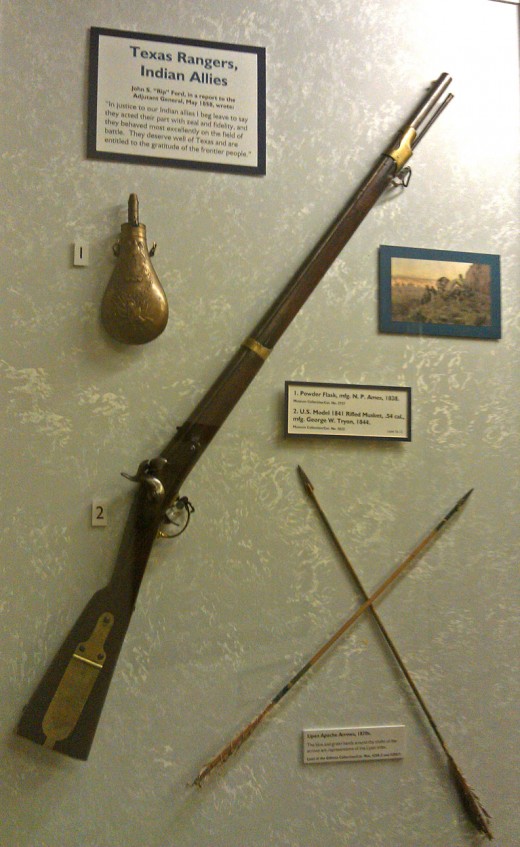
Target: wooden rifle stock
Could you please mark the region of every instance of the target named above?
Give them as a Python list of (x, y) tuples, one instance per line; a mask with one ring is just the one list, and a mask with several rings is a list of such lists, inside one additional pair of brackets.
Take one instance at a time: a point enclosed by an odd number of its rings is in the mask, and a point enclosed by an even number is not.
[(397, 175), (402, 176), (413, 149), (453, 96), (441, 98), (452, 79), (446, 74), (442, 74), (423, 99), (393, 145), (379, 160), (354, 196), (287, 285), (182, 426), (157, 458), (142, 463), (132, 480), (140, 483), (129, 514), (111, 580), (107, 586), (94, 594), (70, 632), (24, 710), (17, 730), (19, 734), (37, 743), (79, 759), (87, 759), (118, 657), (130, 620), (151, 548), (164, 521), (166, 511), (177, 501), (180, 487), (190, 471), (258, 372), (269, 353), (367, 214)]

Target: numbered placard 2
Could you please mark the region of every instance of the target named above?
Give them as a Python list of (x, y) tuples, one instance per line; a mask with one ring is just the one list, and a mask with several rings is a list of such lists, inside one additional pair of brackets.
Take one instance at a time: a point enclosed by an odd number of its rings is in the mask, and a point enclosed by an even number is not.
[(108, 507), (106, 499), (97, 498), (92, 501), (91, 524), (94, 527), (103, 527), (107, 525), (107, 511)]

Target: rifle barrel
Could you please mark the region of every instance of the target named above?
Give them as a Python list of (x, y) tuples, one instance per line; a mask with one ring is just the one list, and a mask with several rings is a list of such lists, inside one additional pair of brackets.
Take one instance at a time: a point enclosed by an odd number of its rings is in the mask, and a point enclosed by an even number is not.
[(421, 125), (428, 117), (433, 109), (449, 86), (452, 80), (451, 76), (446, 73), (442, 73), (428, 92), (411, 117), (410, 124), (418, 133)]

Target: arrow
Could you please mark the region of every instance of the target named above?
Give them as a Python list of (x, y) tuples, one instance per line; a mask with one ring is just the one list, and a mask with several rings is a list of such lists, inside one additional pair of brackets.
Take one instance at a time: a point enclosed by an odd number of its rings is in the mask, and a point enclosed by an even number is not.
[(391, 573), (371, 596), (367, 598), (343, 624), (279, 691), (267, 704), (261, 712), (218, 753), (202, 767), (192, 784), (201, 787), (203, 782), (216, 767), (222, 764), (233, 755), (273, 709), (293, 687), (331, 648), (341, 637), (358, 619), (387, 589), (419, 555), (425, 547), (437, 537), (441, 530), (459, 510), (470, 495), (471, 490), (459, 500), (434, 529), (427, 534), (404, 560)]

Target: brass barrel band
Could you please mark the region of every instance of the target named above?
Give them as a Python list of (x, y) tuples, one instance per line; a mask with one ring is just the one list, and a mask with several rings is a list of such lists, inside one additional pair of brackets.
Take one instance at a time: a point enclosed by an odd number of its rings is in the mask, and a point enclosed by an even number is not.
[(263, 345), (255, 339), (251, 337), (247, 337), (242, 343), (242, 346), (246, 347), (259, 356), (262, 360), (266, 360), (269, 355), (271, 350)]
[(414, 127), (410, 125), (401, 137), (397, 146), (387, 153), (396, 163), (398, 172), (412, 155), (412, 149), (417, 133)]

